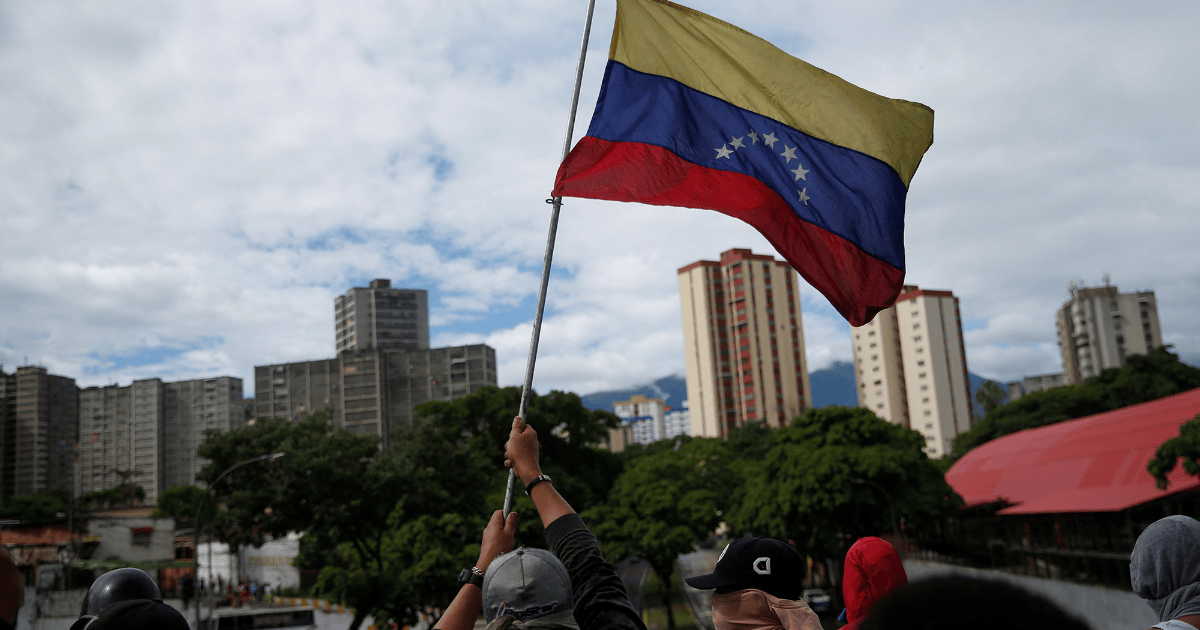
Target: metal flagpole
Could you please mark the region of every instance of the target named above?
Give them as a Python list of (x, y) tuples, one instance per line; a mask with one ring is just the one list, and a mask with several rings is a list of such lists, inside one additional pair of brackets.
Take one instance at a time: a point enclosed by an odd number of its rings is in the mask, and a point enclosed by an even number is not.
[[(554, 244), (562, 201), (562, 197), (556, 197), (547, 200), (552, 206), (552, 210), (540, 286), (539, 295), (522, 393), (519, 405), (518, 415), (523, 419), (526, 415), (529, 396), (532, 390), (533, 375), (536, 358), (552, 260)], [(586, 54), (594, 10), (595, 0), (589, 0), (579, 56), (569, 116), (560, 164), (566, 158), (570, 150), (584, 68)], [(511, 510), (515, 478), (515, 469), (510, 469), (503, 508), (503, 516), (506, 520)]]

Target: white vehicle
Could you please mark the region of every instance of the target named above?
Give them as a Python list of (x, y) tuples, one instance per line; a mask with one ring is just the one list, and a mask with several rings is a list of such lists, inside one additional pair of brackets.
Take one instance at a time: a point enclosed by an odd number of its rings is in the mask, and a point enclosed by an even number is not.
[(300, 606), (289, 607), (263, 607), (219, 608), (215, 610), (210, 618), (201, 621), (201, 627), (207, 630), (241, 630), (276, 629), (313, 630), (317, 627), (313, 608)]
[(822, 590), (818, 589), (808, 589), (803, 591), (802, 597), (813, 611), (817, 613), (829, 612), (831, 605), (831, 598), (829, 594)]

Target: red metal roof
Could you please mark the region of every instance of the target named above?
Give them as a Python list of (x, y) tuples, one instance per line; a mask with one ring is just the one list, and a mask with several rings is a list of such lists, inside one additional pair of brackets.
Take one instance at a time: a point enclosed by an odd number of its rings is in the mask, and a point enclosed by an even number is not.
[(1173, 493), (1200, 487), (1200, 480), (1177, 467), (1168, 477), (1170, 483), (1167, 491), (1158, 490), (1146, 468), (1155, 451), (1165, 440), (1178, 435), (1179, 427), (1200, 414), (1200, 388), (1169, 397), (1092, 416), (1019, 432), (989, 442), (971, 451), (952, 466), (946, 475), (947, 482), (972, 506), (1003, 500), (1016, 505), (1001, 510), (999, 514), (1017, 514), (1120, 511)]

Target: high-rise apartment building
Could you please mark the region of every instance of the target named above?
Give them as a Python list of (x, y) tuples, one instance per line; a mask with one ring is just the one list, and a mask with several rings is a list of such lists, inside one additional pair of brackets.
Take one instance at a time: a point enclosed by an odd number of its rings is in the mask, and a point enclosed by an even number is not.
[(9, 375), (0, 370), (0, 419), (3, 437), (0, 485), (4, 499), (49, 490), (70, 490), (74, 469), (74, 447), (77, 439), (79, 390), (72, 378), (49, 374), (45, 368), (25, 365)]
[(336, 352), (397, 351), (424, 350), (430, 348), (430, 340), (427, 290), (391, 288), (389, 279), (375, 279), (365, 288), (354, 288), (334, 300)]
[(1106, 276), (1104, 287), (1081, 287), (1074, 283), (1070, 284), (1071, 299), (1064, 303), (1056, 315), (1057, 336), (1063, 363), (1063, 377), (1066, 384), (1075, 384), (1098, 375), (1106, 368), (1118, 368), (1124, 365), (1126, 356), (1130, 354), (1144, 354), (1163, 345), (1154, 291), (1119, 294), (1117, 286), (1111, 286)]
[(407, 351), (340, 352), (337, 358), (295, 363), (255, 366), (255, 417), (278, 417), (297, 419), (317, 411), (328, 410), (332, 413), (332, 426), (355, 432), (376, 434), (388, 445), (392, 430), (399, 426), (411, 424), (413, 407), (431, 400), (452, 400), (476, 392), (482, 387), (497, 384), (495, 350), (487, 345), (474, 345)]
[(941, 457), (947, 453), (954, 437), (970, 429), (974, 422), (958, 299), (949, 291), (922, 290), (915, 286), (905, 286), (893, 306), (878, 313), (872, 321), (852, 331), (859, 405), (869, 409), (885, 420), (917, 430), (926, 440), (925, 452), (931, 457)]
[(698, 261), (677, 270), (681, 297), (691, 435), (723, 438), (728, 431), (748, 421), (761, 421), (775, 427), (785, 425), (812, 406), (803, 335), (798, 274), (785, 262), (763, 255), (753, 255), (749, 249), (732, 249), (722, 253), (719, 261)]
[(662, 400), (638, 394), (632, 396), (630, 400), (613, 403), (614, 414), (621, 418), (622, 422), (629, 425), (631, 429), (631, 438), (633, 443), (647, 444), (665, 438), (664, 415), (664, 404)]
[(176, 382), (165, 382), (157, 378), (138, 380), (127, 386), (94, 386), (83, 389), (79, 395), (79, 460), (78, 491), (82, 493), (110, 488), (122, 483), (133, 483), (141, 486), (152, 503), (163, 490), (182, 485), (195, 485), (198, 472), (208, 463), (195, 452), (205, 439), (207, 430), (227, 431), (243, 427), (246, 419), (242, 379), (222, 376)]

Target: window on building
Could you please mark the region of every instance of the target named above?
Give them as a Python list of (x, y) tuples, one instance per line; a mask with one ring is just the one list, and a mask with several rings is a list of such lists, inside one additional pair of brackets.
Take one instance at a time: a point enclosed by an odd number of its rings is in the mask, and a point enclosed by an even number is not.
[(918, 366), (924, 366), (925, 362), (924, 360), (919, 360), (917, 363)]
[(136, 527), (131, 529), (131, 546), (149, 547), (151, 543), (151, 538), (154, 531), (154, 527)]
[(914, 323), (913, 326), (914, 329), (919, 329), (920, 327), (920, 323)]

